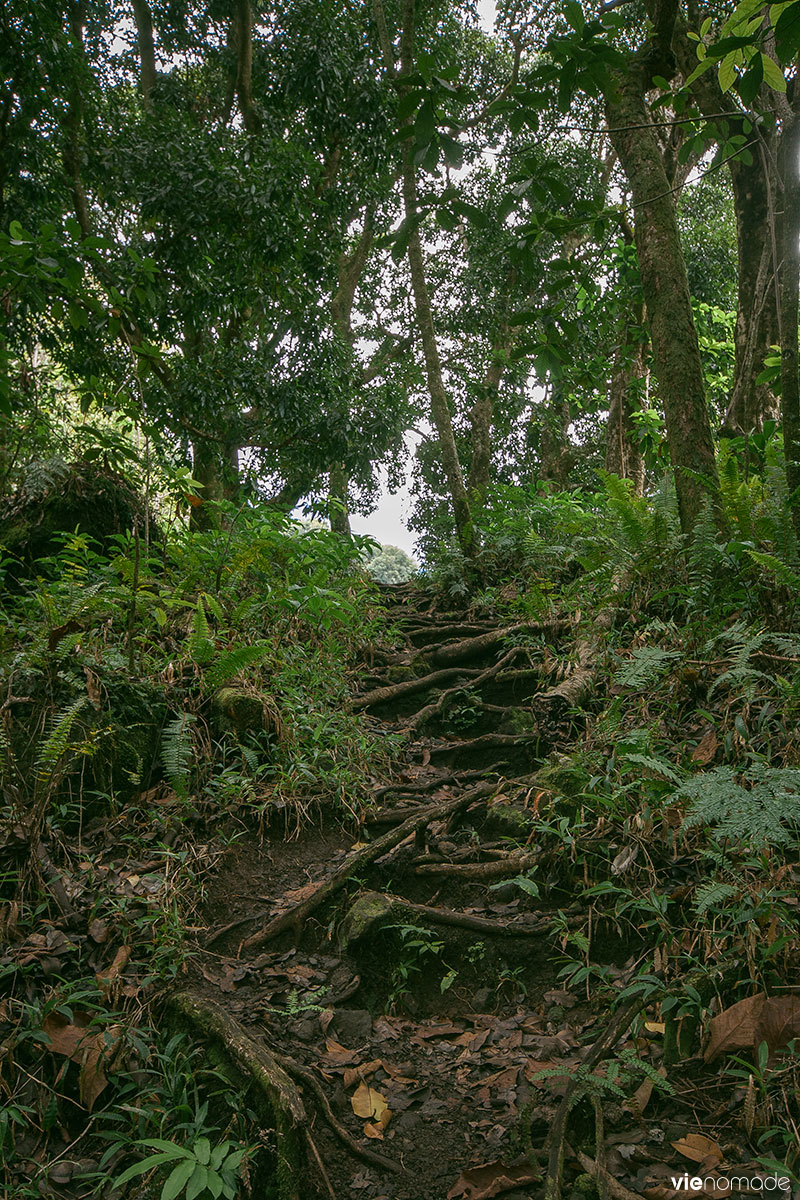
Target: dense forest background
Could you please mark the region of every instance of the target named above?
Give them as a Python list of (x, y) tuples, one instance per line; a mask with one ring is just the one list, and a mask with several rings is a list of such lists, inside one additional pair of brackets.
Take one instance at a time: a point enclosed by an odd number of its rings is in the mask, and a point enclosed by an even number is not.
[[(581, 1194), (671, 1200), (656, 1141), (709, 1172), (738, 1162), (798, 1179), (798, 982), (800, 466), (800, 2), (501, 0), (490, 33), (470, 0), (124, 0), (0, 1), (0, 769), (2, 773), (0, 1171), (11, 1196), (258, 1196), (471, 1197)], [(393, 1028), (419, 1074), (427, 1020), (472, 1055), (502, 1041), (510, 1107), (478, 1146), (480, 1120), (443, 1119), (406, 1185), (387, 1162), (398, 1114), (418, 1103), (433, 1127), (443, 1109), (398, 1093), (416, 1081), (377, 1055), (358, 1060), (344, 1032), (311, 1058), (309, 1020), (320, 1037), (359, 988), (357, 1035)], [(350, 521), (410, 478), (420, 571), (401, 551), (351, 534)], [(485, 1009), (496, 1024), (479, 1045), (462, 1023)], [(307, 1129), (302, 1105), (317, 1105), (333, 1141)], [(662, 1138), (630, 1132), (647, 1105)], [(547, 955), (507, 950), (528, 937), (544, 939)], [(256, 1005), (272, 1034), (264, 1040), (246, 1022)]]

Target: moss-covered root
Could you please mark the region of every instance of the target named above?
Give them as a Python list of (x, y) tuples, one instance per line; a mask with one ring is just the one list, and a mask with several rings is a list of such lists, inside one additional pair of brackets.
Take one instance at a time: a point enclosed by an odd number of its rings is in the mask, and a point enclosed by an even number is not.
[(304, 1164), (303, 1145), (306, 1116), (301, 1097), (294, 1083), (266, 1048), (249, 1035), (239, 1023), (214, 1002), (182, 992), (170, 997), (169, 1007), (178, 1019), (186, 1022), (203, 1041), (221, 1050), (239, 1072), (251, 1081), (263, 1099), (275, 1129), (277, 1144), (277, 1170), (280, 1200), (302, 1200), (303, 1192), (301, 1182)]

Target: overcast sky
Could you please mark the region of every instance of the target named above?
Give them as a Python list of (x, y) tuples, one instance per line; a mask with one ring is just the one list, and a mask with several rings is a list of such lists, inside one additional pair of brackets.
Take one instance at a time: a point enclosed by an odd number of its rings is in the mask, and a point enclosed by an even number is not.
[[(384, 485), (377, 509), (367, 517), (356, 515), (351, 516), (351, 526), (355, 533), (368, 534), (381, 543), (398, 546), (413, 556), (414, 552), (414, 536), (407, 528), (406, 524), (412, 504), (406, 485), (397, 494), (391, 495)], [(493, 31), (496, 8), (495, 0), (478, 0), (477, 6), (482, 25), (489, 32)], [(410, 462), (407, 471), (407, 478), (410, 474), (411, 466)], [(381, 472), (382, 478), (385, 482), (385, 472)]]

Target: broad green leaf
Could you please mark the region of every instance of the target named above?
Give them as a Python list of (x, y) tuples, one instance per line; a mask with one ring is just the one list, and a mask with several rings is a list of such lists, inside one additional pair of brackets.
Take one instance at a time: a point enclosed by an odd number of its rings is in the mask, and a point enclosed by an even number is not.
[(189, 1158), (176, 1166), (166, 1180), (162, 1188), (160, 1200), (174, 1200), (184, 1188), (199, 1165), (193, 1158)]
[(206, 1166), (198, 1163), (193, 1173), (186, 1186), (186, 1200), (193, 1200), (207, 1189), (209, 1176), (209, 1172)]
[(767, 55), (762, 53), (761, 57), (764, 79), (768, 86), (777, 92), (786, 93), (787, 85), (783, 72), (773, 59)]
[(736, 61), (738, 57), (738, 51), (731, 51), (723, 59), (718, 71), (718, 78), (720, 87), (723, 92), (727, 92), (732, 86), (736, 78)]

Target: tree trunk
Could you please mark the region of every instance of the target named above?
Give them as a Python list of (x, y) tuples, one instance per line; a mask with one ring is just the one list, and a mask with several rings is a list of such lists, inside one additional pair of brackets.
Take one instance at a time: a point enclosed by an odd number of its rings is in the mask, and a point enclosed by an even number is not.
[(472, 503), (479, 506), (485, 502), (490, 479), (491, 457), (491, 436), (496, 402), (513, 340), (505, 317), (501, 322), (491, 353), (491, 358), (483, 380), (478, 386), (478, 390), (470, 415), (472, 442), (472, 457), (468, 481), (469, 496)]
[(780, 217), (780, 241), (782, 256), (780, 273), (781, 373), (782, 392), (781, 405), (787, 482), (795, 529), (800, 538), (800, 382), (798, 352), (798, 325), (799, 313), (798, 292), (800, 285), (800, 91), (797, 87), (791, 114), (786, 116), (781, 139), (781, 162), (783, 186), (783, 211)]
[[(757, 148), (751, 165), (734, 160), (730, 164), (737, 228), (738, 280), (734, 382), (724, 428), (736, 435), (762, 429), (765, 420), (777, 418), (779, 404), (769, 385), (756, 383), (770, 348), (778, 339), (777, 310), (769, 193), (772, 184)], [(771, 143), (766, 150), (767, 155), (775, 154), (774, 138), (765, 133)]]
[(69, 9), (69, 32), (74, 44), (76, 61), (72, 73), (67, 111), (65, 115), (64, 125), (66, 140), (63, 155), (64, 168), (71, 187), (75, 215), (84, 238), (91, 233), (91, 222), (88, 202), (84, 186), (81, 169), (82, 154), (81, 149), (81, 137), (83, 114), (83, 97), (82, 93), (83, 71), (86, 62), (83, 29), (85, 21), (85, 0), (74, 0)]
[(152, 17), (148, 0), (132, 0), (137, 34), (137, 38), (140, 60), (140, 78), (145, 108), (150, 109), (152, 101), (152, 91), (157, 79)]
[[(409, 238), (407, 251), (417, 323), (423, 350), (433, 425), (436, 431), (441, 453), (441, 463), (451, 498), (457, 538), (464, 557), (472, 560), (477, 549), (476, 536), (453, 428), (448, 397), (444, 383), (425, 272), (424, 254), (417, 224), (418, 214), (417, 185), (413, 138), (405, 137), (402, 144), (402, 189), (406, 221), (412, 224), (413, 230)], [(401, 72), (398, 80), (400, 95), (405, 94), (407, 88), (402, 81), (413, 73), (414, 22), (415, 10), (414, 0), (405, 0), (403, 7), (403, 25), (401, 43)], [(378, 0), (375, 9), (379, 30), (386, 30), (385, 15)], [(382, 47), (389, 73), (393, 71), (384, 33), (381, 34)], [(409, 117), (403, 124), (407, 127), (410, 121)]]
[(236, 90), (245, 130), (251, 134), (261, 132), (262, 123), (255, 106), (252, 91), (252, 70), (253, 58), (252, 35), (252, 12), (249, 0), (236, 0), (233, 19), (233, 38), (237, 59)]
[[(632, 417), (633, 413), (641, 408), (641, 398), (646, 377), (645, 344), (640, 338), (630, 342), (631, 328), (626, 320), (622, 325), (620, 341), (616, 351), (609, 391), (609, 411), (607, 427), (605, 466), (607, 471), (632, 481), (635, 493), (641, 496), (644, 484), (644, 464)], [(642, 321), (641, 310), (635, 319), (636, 326)]]
[(202, 531), (216, 528), (219, 524), (218, 518), (209, 507), (209, 502), (217, 502), (225, 499), (224, 468), (219, 446), (216, 442), (198, 439), (193, 446), (193, 477), (202, 487), (199, 504), (192, 504), (190, 515), (190, 528), (197, 531)]
[(330, 505), (329, 518), (331, 530), (347, 538), (353, 537), (349, 519), (348, 500), (348, 473), (343, 463), (336, 463), (330, 467), (329, 476), (329, 493)]
[[(752, 148), (753, 160), (750, 164), (734, 157), (729, 163), (737, 231), (738, 283), (734, 380), (722, 431), (735, 436), (763, 428), (764, 420), (777, 417), (779, 404), (770, 386), (756, 383), (770, 348), (778, 340), (777, 295), (773, 246), (773, 216), (769, 190), (774, 189), (774, 174), (769, 171), (777, 150), (775, 133), (763, 124), (758, 131), (758, 144)], [(710, 119), (726, 113), (729, 134), (742, 134), (751, 142), (753, 131), (744, 132), (742, 114), (731, 97), (720, 88), (716, 71), (707, 71), (694, 80), (690, 90), (700, 109)], [(683, 76), (688, 79), (697, 64), (697, 43), (688, 37), (688, 25), (678, 21), (672, 43)]]
[(635, 238), (657, 380), (664, 408), (667, 434), (675, 477), (681, 528), (690, 534), (708, 496), (715, 506), (718, 522), (722, 524), (714, 447), (706, 403), (699, 345), (692, 314), (687, 277), (670, 185), (643, 96), (651, 73), (637, 56), (617, 79), (618, 91), (605, 97), (610, 136), (632, 190), (635, 220)]

